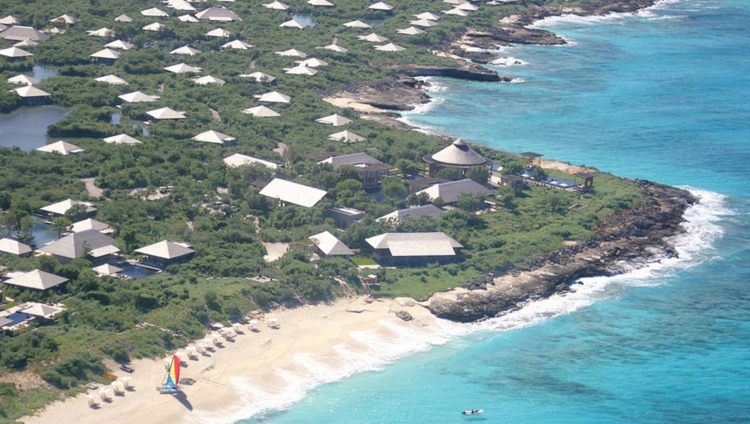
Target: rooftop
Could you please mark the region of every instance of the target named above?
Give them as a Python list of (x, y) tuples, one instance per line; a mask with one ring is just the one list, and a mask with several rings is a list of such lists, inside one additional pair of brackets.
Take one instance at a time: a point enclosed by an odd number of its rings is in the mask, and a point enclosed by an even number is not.
[(310, 208), (314, 206), (328, 193), (326, 191), (281, 179), (275, 178), (259, 192), (260, 194), (268, 197), (275, 198), (283, 202)]
[[(37, 250), (39, 251), (57, 256), (71, 259), (84, 257), (87, 251), (91, 252), (95, 250), (114, 245), (117, 242), (112, 238), (94, 229), (89, 229), (73, 233), (55, 241)], [(120, 249), (107, 249), (107, 252), (114, 253)]]
[(366, 239), (366, 242), (375, 249), (388, 249), (392, 256), (401, 257), (430, 256), (455, 256), (455, 249), (464, 247), (454, 239), (443, 232), (434, 232), (430, 233), (386, 233)]
[(191, 254), (195, 252), (195, 250), (187, 244), (164, 240), (135, 250), (134, 252), (163, 259), (173, 259)]
[(453, 203), (457, 201), (461, 195), (467, 193), (476, 196), (480, 194), (493, 195), (493, 191), (470, 179), (462, 180), (436, 184), (417, 193), (418, 194), (425, 193), (433, 200), (439, 197), (446, 203)]
[(5, 284), (26, 288), (41, 290), (45, 290), (59, 285), (68, 281), (69, 279), (37, 269), (23, 274), (5, 281)]
[(347, 256), (352, 255), (355, 253), (345, 245), (336, 237), (328, 231), (327, 231), (308, 237), (326, 256)]

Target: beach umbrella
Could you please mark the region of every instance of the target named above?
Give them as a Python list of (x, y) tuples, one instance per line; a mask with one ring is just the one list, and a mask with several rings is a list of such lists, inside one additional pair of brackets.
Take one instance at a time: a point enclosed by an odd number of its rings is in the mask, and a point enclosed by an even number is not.
[(123, 376), (117, 381), (122, 381), (124, 387), (127, 388), (131, 387), (131, 384), (129, 383), (132, 379), (132, 377), (128, 376)]
[(96, 395), (92, 393), (88, 393), (86, 394), (87, 400), (89, 405), (93, 405), (95, 403)]
[(233, 323), (231, 324), (233, 328), (237, 329), (238, 328), (242, 328), (243, 325), (240, 323)]
[(123, 383), (119, 381), (113, 381), (110, 385), (114, 393), (118, 393), (122, 391), (123, 387)]
[(206, 343), (201, 343), (198, 345), (200, 349), (205, 350), (209, 348), (210, 346)]
[(104, 387), (102, 387), (99, 391), (99, 395), (102, 400), (109, 398), (108, 393), (109, 395), (110, 390), (108, 388)]
[(253, 319), (249, 321), (248, 326), (251, 330), (256, 331), (257, 329), (257, 325), (259, 322), (258, 320), (254, 319)]

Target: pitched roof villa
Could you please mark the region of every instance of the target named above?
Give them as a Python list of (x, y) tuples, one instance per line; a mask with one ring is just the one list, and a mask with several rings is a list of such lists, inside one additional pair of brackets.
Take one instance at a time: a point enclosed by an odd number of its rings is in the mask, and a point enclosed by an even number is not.
[(321, 164), (325, 163), (332, 164), (334, 171), (343, 166), (348, 165), (355, 167), (359, 172), (364, 188), (372, 188), (377, 187), (382, 179), (387, 176), (391, 167), (363, 152), (351, 154), (332, 156), (319, 162)]
[(387, 233), (372, 237), (365, 240), (374, 250), (374, 258), (382, 265), (394, 265), (413, 266), (436, 262), (443, 263), (454, 261), (458, 258), (457, 250), (464, 248), (461, 244), (443, 232), (431, 232), (429, 233)]
[(470, 194), (475, 197), (478, 195), (482, 194), (490, 196), (494, 194), (493, 191), (470, 179), (466, 179), (462, 180), (446, 182), (433, 185), (432, 186), (418, 192), (416, 194), (426, 193), (432, 201), (439, 197), (446, 203), (453, 203), (457, 201), (462, 194)]
[(275, 178), (259, 192), (259, 194), (276, 199), (283, 204), (289, 203), (309, 208), (315, 206), (328, 192), (316, 188), (285, 180), (279, 178)]
[(36, 269), (5, 281), (4, 284), (25, 288), (39, 290), (45, 290), (67, 282), (67, 278), (62, 277), (37, 269)]
[(323, 258), (327, 258), (337, 256), (343, 256), (347, 258), (355, 253), (350, 249), (336, 237), (328, 231), (324, 231), (324, 232), (308, 237), (313, 243), (316, 246), (318, 255)]
[(397, 210), (376, 219), (376, 221), (389, 221), (393, 223), (403, 222), (405, 220), (411, 218), (418, 218), (424, 216), (429, 216), (433, 218), (438, 219), (445, 211), (432, 204), (425, 205), (409, 208)]
[(88, 229), (80, 232), (73, 233), (51, 243), (39, 249), (37, 251), (53, 255), (62, 263), (66, 263), (75, 258), (81, 258), (87, 255), (97, 259), (119, 252), (119, 248), (116, 247), (114, 239), (94, 229)]
[(183, 262), (189, 260), (196, 251), (188, 244), (164, 240), (135, 250), (133, 251), (147, 256), (145, 262), (151, 264), (162, 267), (175, 263)]

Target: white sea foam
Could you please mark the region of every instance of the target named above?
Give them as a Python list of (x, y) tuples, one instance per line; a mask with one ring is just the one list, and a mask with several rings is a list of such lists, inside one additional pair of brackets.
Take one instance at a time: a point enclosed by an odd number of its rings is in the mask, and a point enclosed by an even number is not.
[(509, 56), (507, 57), (501, 57), (492, 61), (490, 64), (503, 67), (518, 66), (524, 66), (528, 65), (528, 62), (514, 57)]
[[(496, 333), (529, 327), (549, 319), (583, 310), (599, 300), (616, 296), (629, 287), (647, 286), (663, 284), (666, 277), (679, 269), (693, 266), (711, 257), (713, 243), (724, 234), (719, 222), (722, 216), (732, 214), (724, 205), (725, 196), (710, 191), (690, 190), (701, 201), (685, 212), (684, 234), (676, 235), (672, 242), (680, 258), (666, 258), (646, 266), (622, 264), (622, 268), (629, 271), (616, 276), (583, 278), (573, 285), (570, 292), (526, 303), (519, 309), (499, 317), (472, 324), (458, 324), (430, 317), (421, 319), (428, 324), (422, 331), (393, 320), (382, 320), (378, 330), (350, 332), (353, 343), (338, 344), (327, 355), (295, 354), (293, 366), (271, 370), (263, 380), (266, 386), (275, 380), (275, 390), (265, 390), (249, 376), (232, 377), (231, 382), (246, 406), (243, 410), (224, 422), (232, 422), (254, 416), (261, 417), (268, 412), (286, 409), (303, 399), (310, 390), (320, 385), (347, 378), (356, 373), (381, 370), (384, 366), (403, 357), (428, 350), (432, 347), (454, 340), (461, 344), (460, 336), (480, 332)], [(194, 412), (193, 417), (198, 422), (221, 422), (221, 417), (209, 417)]]

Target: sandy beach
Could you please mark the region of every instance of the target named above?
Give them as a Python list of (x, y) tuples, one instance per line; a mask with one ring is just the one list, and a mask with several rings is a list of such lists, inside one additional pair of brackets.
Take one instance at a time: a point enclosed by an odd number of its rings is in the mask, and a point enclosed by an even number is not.
[[(114, 362), (106, 363), (118, 377), (129, 376), (131, 389), (118, 394), (110, 393), (111, 401), (103, 401), (97, 396), (96, 405), (90, 406), (85, 394), (52, 404), (35, 416), (23, 418), (26, 424), (71, 423), (151, 423), (176, 422), (216, 423), (279, 405), (277, 397), (282, 398), (303, 381), (324, 381), (328, 376), (314, 375), (316, 368), (335, 379), (352, 373), (352, 356), (369, 354), (372, 347), (363, 341), (363, 334), (372, 339), (387, 343), (402, 344), (398, 339), (405, 334), (421, 333), (428, 335), (447, 323), (439, 322), (425, 309), (409, 299), (376, 300), (368, 304), (362, 296), (340, 300), (328, 305), (307, 306), (271, 312), (257, 326), (260, 331), (254, 332), (245, 327), (232, 341), (221, 338), (224, 344), (193, 359), (185, 359), (187, 365), (182, 367), (182, 377), (193, 377), (197, 383), (182, 387), (182, 393), (175, 395), (160, 395), (155, 388), (165, 378), (165, 363), (162, 359), (133, 361), (135, 372), (130, 374), (120, 371)], [(394, 316), (397, 310), (406, 310), (415, 319), (407, 322)], [(267, 320), (276, 317), (281, 325), (278, 329), (268, 328)], [(98, 394), (98, 389), (89, 392)]]

